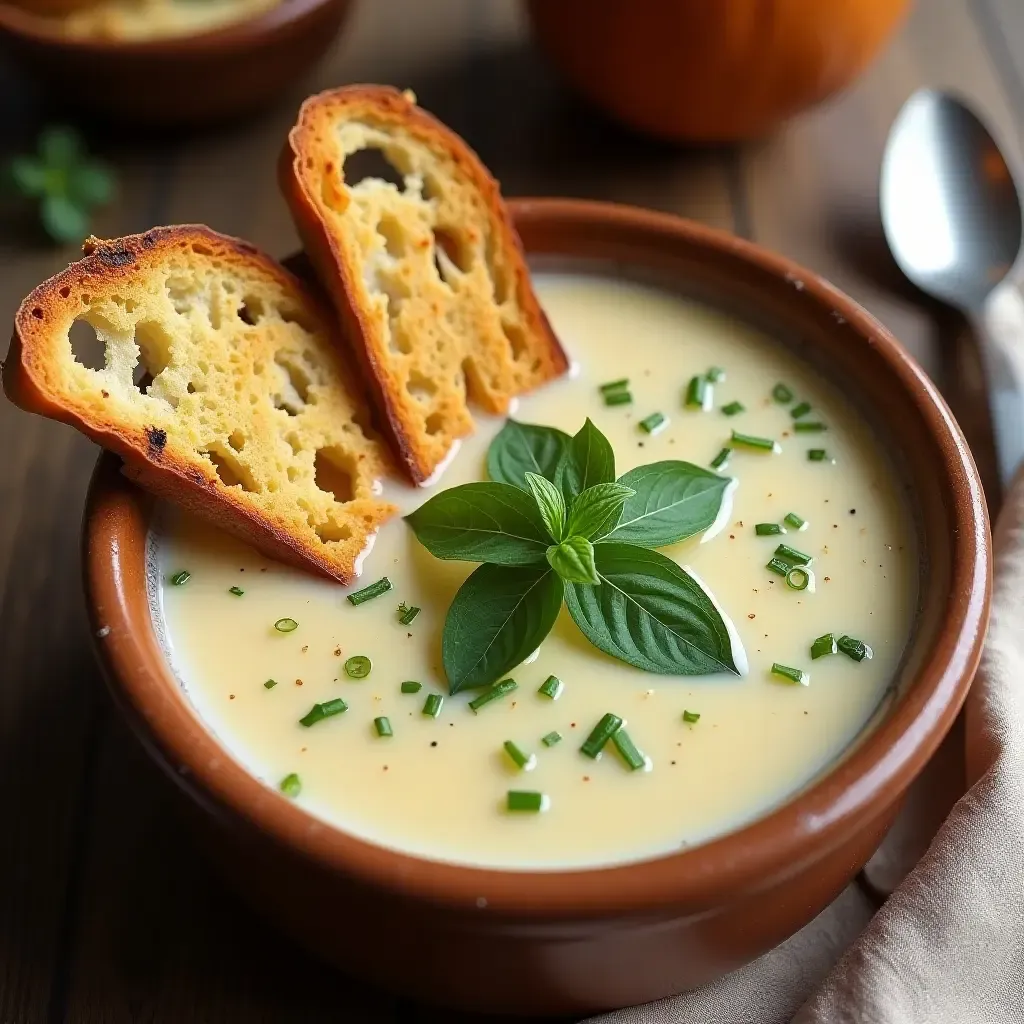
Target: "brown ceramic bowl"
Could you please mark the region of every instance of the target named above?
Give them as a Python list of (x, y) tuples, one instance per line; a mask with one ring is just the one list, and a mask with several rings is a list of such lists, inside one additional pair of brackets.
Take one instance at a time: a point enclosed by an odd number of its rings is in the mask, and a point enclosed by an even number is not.
[(289, 82), (308, 71), (330, 46), (352, 5), (352, 0), (286, 0), (257, 16), (204, 33), (140, 41), (65, 38), (56, 34), (44, 20), (0, 0), (0, 47), (67, 103), (106, 117), (149, 125), (192, 125), (212, 122), (257, 108), (277, 95)]
[(742, 240), (673, 217), (622, 207), (563, 200), (520, 200), (511, 204), (526, 249), (533, 258), (594, 259), (636, 269), (748, 314), (837, 378), (892, 450), (917, 518), (922, 551), (919, 613), (894, 698), (884, 718), (841, 763), (784, 805), (744, 828), (698, 847), (651, 860), (608, 869), (540, 872), (473, 869), (401, 855), (324, 824), (250, 776), (219, 746), (185, 701), (154, 637), (146, 586), (146, 541), (151, 502), (119, 474), (115, 458), (102, 457), (91, 488), (85, 522), (86, 588), (97, 644), (114, 696), (146, 746), (186, 795), (205, 846), (232, 885), (300, 942), (347, 970), (418, 998), (479, 1010), (533, 1014), (590, 1012), (655, 999), (707, 982), (751, 960), (794, 933), (835, 897), (871, 855), (898, 811), (903, 795), (952, 725), (977, 666), (988, 614), (991, 566), (989, 527), (978, 475), (963, 436), (933, 384), (890, 334), (858, 305), (813, 274)]

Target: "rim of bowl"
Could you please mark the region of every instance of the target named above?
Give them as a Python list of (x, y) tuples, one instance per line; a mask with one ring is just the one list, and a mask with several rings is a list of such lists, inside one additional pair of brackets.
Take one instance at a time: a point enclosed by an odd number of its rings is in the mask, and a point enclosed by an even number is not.
[(46, 19), (0, 0), (0, 29), (30, 40), (37, 45), (99, 56), (131, 55), (154, 57), (158, 56), (181, 57), (183, 49), (195, 53), (210, 50), (221, 52), (227, 49), (237, 49), (264, 40), (278, 31), (302, 20), (320, 8), (349, 4), (352, 0), (281, 0), (273, 6), (252, 16), (205, 31), (144, 39), (126, 40), (84, 37), (67, 37), (46, 28)]
[[(119, 535), (131, 510), (138, 520), (143, 494), (117, 472), (97, 473), (87, 501), (84, 527), (86, 591), (98, 649), (115, 697), (146, 745), (156, 748), (177, 781), (306, 858), (357, 883), (425, 903), (525, 918), (586, 917), (684, 907), (696, 912), (723, 899), (734, 900), (792, 872), (840, 844), (850, 828), (896, 800), (938, 746), (961, 707), (981, 655), (991, 590), (991, 550), (987, 511), (978, 474), (963, 435), (940, 394), (916, 362), (873, 316), (811, 271), (745, 240), (674, 216), (605, 203), (557, 199), (519, 199), (509, 203), (516, 224), (525, 235), (537, 230), (596, 233), (630, 250), (626, 262), (643, 269), (645, 251), (706, 252), (752, 265), (792, 293), (788, 301), (811, 304), (882, 357), (937, 445), (951, 528), (950, 578), (941, 617), (941, 629), (898, 702), (857, 747), (810, 786), (764, 816), (725, 835), (678, 852), (616, 866), (563, 870), (490, 869), (425, 859), (375, 844), (319, 820), (254, 778), (221, 747), (188, 704), (152, 633), (140, 640), (130, 629)], [(568, 246), (558, 254), (573, 258)]]

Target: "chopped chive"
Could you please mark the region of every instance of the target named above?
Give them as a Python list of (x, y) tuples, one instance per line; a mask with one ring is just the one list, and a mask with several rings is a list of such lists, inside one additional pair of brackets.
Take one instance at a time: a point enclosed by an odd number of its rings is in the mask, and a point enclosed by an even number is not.
[(776, 523), (759, 523), (755, 525), (755, 533), (759, 536), (768, 536), (784, 534), (786, 532), (783, 527)]
[(405, 625), (410, 625), (422, 610), (416, 606), (410, 606), (404, 603), (399, 604), (398, 613), (399, 621)]
[(695, 376), (690, 379), (686, 392), (685, 406), (705, 410), (709, 409), (713, 393), (713, 389), (705, 377)]
[(599, 390), (605, 395), (615, 392), (626, 390), (630, 383), (628, 378), (622, 378), (617, 380), (609, 382), (599, 385)]
[(385, 715), (374, 719), (374, 727), (378, 737), (393, 737), (393, 732), (392, 727), (389, 720)]
[(668, 422), (667, 418), (660, 412), (655, 412), (640, 421), (639, 428), (645, 432), (652, 435), (658, 432), (666, 426)]
[(802, 401), (790, 410), (790, 414), (793, 419), (798, 419), (810, 412), (812, 407), (808, 402)]
[(435, 718), (439, 715), (443, 705), (443, 697), (435, 693), (431, 693), (427, 697), (422, 710), (422, 714)]
[(774, 663), (771, 667), (771, 673), (792, 683), (807, 686), (809, 683), (809, 675), (800, 669), (782, 665), (778, 663)]
[(726, 373), (724, 369), (720, 367), (714, 366), (709, 369), (705, 375), (706, 380), (711, 383), (718, 383), (724, 381), (726, 378)]
[(873, 656), (873, 651), (871, 647), (859, 639), (844, 635), (837, 642), (838, 650), (854, 660), (859, 662), (866, 659), (870, 660)]
[(614, 714), (606, 713), (594, 727), (580, 749), (582, 753), (591, 758), (596, 759), (608, 741), (623, 725), (623, 720)]
[(810, 654), (813, 661), (821, 657), (837, 653), (838, 649), (836, 639), (832, 633), (827, 633), (815, 639), (811, 646)]
[(781, 559), (783, 559), (793, 564), (802, 565), (810, 565), (813, 561), (813, 557), (794, 548), (784, 543), (780, 543), (775, 550), (774, 554)]
[(284, 633), (289, 633), (295, 630), (298, 625), (297, 621), (291, 618), (286, 617), (275, 621), (274, 626), (275, 630)]
[(772, 396), (776, 402), (786, 404), (792, 401), (794, 397), (792, 390), (786, 385), (780, 382), (775, 385), (772, 390)]
[(280, 791), (288, 797), (295, 798), (299, 796), (301, 792), (302, 786), (300, 778), (297, 773), (290, 773), (283, 778), (279, 785)]
[(181, 586), (188, 582), (191, 577), (191, 573), (187, 570), (181, 570), (170, 577), (171, 584), (175, 586)]
[(229, 588), (228, 592), (233, 595), (239, 597), (244, 595), (244, 590), (237, 586), (233, 586)]
[(612, 735), (612, 741), (620, 755), (632, 771), (646, 767), (646, 760), (643, 754), (637, 748), (624, 728), (620, 728)]
[(807, 456), (809, 461), (826, 461), (827, 457), (827, 451), (824, 449), (808, 449)]
[(402, 681), (400, 688), (401, 693), (408, 694), (414, 694), (419, 692), (422, 687), (422, 683), (415, 681)]
[(733, 416), (746, 411), (745, 407), (741, 402), (734, 400), (721, 407), (721, 412), (727, 416)]
[(271, 678), (266, 680), (263, 685), (268, 690), (273, 688), (277, 685), (277, 681)]
[(733, 444), (762, 451), (776, 451), (778, 446), (773, 439), (750, 435), (738, 432), (733, 430), (731, 436)]
[(559, 743), (563, 738), (561, 734), (557, 731), (551, 731), (543, 737), (541, 742), (547, 747), (551, 747)]
[(345, 673), (351, 678), (356, 679), (362, 679), (367, 677), (371, 673), (372, 667), (372, 663), (369, 657), (361, 655), (349, 657), (344, 664)]
[(546, 811), (550, 805), (549, 797), (539, 792), (531, 791), (520, 791), (508, 790), (506, 809), (511, 812), (532, 812), (536, 813)]
[(806, 520), (803, 519), (795, 513), (789, 512), (784, 518), (784, 522), (795, 529), (801, 531), (807, 528), (808, 524)]
[(551, 674), (538, 689), (538, 693), (553, 700), (558, 700), (564, 689), (564, 683), (557, 677)]
[(518, 688), (518, 685), (514, 679), (508, 678), (497, 683), (469, 702), (470, 709), (476, 712), (493, 701), (504, 697)]
[(609, 407), (613, 407), (632, 403), (633, 399), (631, 392), (624, 390), (615, 392), (608, 392), (603, 395), (604, 404)]
[(792, 566), (786, 574), (786, 580), (787, 586), (796, 591), (803, 591), (809, 589), (814, 592), (813, 581), (813, 572), (804, 566)]
[(535, 767), (536, 759), (534, 755), (526, 753), (511, 740), (508, 740), (503, 743), (503, 747), (507, 755), (511, 759), (518, 769), (525, 771), (531, 770)]
[(787, 575), (791, 567), (789, 563), (774, 555), (765, 566), (768, 570), (784, 577)]
[(684, 709), (682, 716), (684, 722), (693, 724), (699, 721), (700, 717), (700, 713), (692, 712)]
[(793, 424), (794, 430), (799, 433), (821, 432), (828, 429), (826, 425), (819, 421), (813, 421), (799, 420)]
[(392, 583), (386, 576), (362, 589), (351, 594), (347, 595), (347, 599), (354, 607), (378, 597), (392, 589)]
[(710, 466), (715, 469), (720, 469), (724, 468), (728, 461), (732, 451), (732, 449), (728, 447), (723, 447), (713, 460), (711, 461)]
[(310, 711), (300, 720), (300, 724), (308, 728), (325, 719), (345, 712), (348, 708), (347, 702), (340, 698), (336, 698), (326, 702), (314, 704)]

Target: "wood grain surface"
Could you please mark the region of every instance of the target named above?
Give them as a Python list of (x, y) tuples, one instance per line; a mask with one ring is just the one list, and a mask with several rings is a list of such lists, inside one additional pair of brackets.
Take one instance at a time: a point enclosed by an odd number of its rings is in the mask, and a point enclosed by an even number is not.
[[(827, 275), (886, 322), (945, 389), (987, 475), (991, 466), (991, 438), (973, 343), (957, 317), (929, 302), (903, 281), (885, 248), (877, 217), (878, 167), (886, 131), (901, 103), (919, 85), (950, 87), (973, 99), (1019, 162), (1024, 101), (1024, 9), (1019, 0), (921, 0), (895, 42), (852, 89), (758, 143), (739, 148), (679, 149), (640, 140), (614, 128), (566, 94), (530, 46), (515, 0), (362, 0), (347, 31), (317, 71), (257, 118), (203, 134), (129, 134), (94, 124), (84, 126), (95, 148), (120, 170), (120, 194), (93, 227), (108, 238), (162, 223), (200, 221), (284, 255), (298, 243), (275, 183), (275, 158), (301, 97), (314, 89), (359, 80), (413, 87), (421, 103), (467, 137), (511, 195), (552, 194), (606, 199), (664, 209), (746, 235)], [(80, 592), (78, 538), (81, 508), (96, 449), (68, 429), (21, 413), (0, 400), (0, 1024), (51, 1022), (362, 1022), (468, 1020), (404, 1003), (320, 965), (240, 905), (212, 876), (174, 815), (168, 791), (109, 706), (91, 652)], [(9, 319), (30, 287), (74, 258), (73, 250), (44, 247), (23, 223), (0, 221), (0, 315)], [(46, 106), (29, 83), (0, 62), (0, 156), (29, 146), (39, 126), (63, 113)], [(937, 795), (921, 812), (938, 820), (947, 808), (959, 772), (955, 740), (920, 789)]]

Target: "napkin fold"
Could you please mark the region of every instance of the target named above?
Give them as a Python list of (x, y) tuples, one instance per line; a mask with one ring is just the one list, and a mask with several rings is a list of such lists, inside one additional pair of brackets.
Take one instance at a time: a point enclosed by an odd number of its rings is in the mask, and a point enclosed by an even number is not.
[[(995, 532), (995, 583), (992, 620), (979, 672), (967, 700), (965, 738), (967, 793), (954, 805), (924, 853), (878, 910), (865, 888), (852, 883), (839, 898), (795, 936), (746, 967), (702, 989), (647, 1005), (618, 1011), (600, 1018), (603, 1024), (1019, 1024), (1024, 1024), (1024, 471), (1009, 493)], [(908, 827), (895, 827), (877, 857), (896, 863), (908, 846)]]

